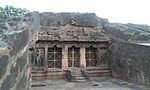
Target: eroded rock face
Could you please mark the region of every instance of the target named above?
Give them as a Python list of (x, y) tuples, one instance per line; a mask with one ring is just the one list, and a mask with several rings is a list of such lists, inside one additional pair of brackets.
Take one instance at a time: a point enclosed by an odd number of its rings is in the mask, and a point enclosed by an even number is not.
[(78, 13), (51, 13), (47, 12), (45, 13), (41, 13), (40, 15), (41, 23), (39, 23), (43, 26), (64, 26), (68, 24), (78, 26), (87, 26), (94, 27), (98, 25), (99, 23), (100, 25), (100, 22), (97, 16), (93, 13), (82, 13), (84, 14)]
[(129, 22), (129, 24), (113, 23), (106, 23), (108, 24), (104, 25), (104, 30), (106, 34), (110, 36), (110, 38), (115, 38), (116, 40), (120, 39), (122, 41), (137, 43), (139, 42), (146, 43), (150, 43), (150, 26), (146, 25), (130, 24)]
[[(16, 90), (29, 90), (30, 88), (30, 70), (29, 51), (29, 46), (36, 42), (36, 38), (38, 33), (38, 19), (39, 13), (35, 12), (31, 13), (31, 16), (26, 16), (20, 19), (19, 17), (17, 20), (16, 16), (14, 19), (9, 19), (7, 23), (5, 23), (5, 26), (9, 28), (2, 28), (3, 34), (2, 32), (1, 42), (6, 43), (6, 45), (4, 45), (1, 47), (0, 48), (0, 90), (11, 90), (9, 89)], [(36, 17), (36, 21), (35, 19)]]
[(109, 38), (114, 38), (120, 41), (133, 42), (150, 42), (150, 26), (146, 25), (134, 24), (129, 23), (127, 24), (115, 23), (111, 23), (106, 19), (97, 17), (94, 13), (54, 13), (47, 12), (43, 13), (40, 13), (40, 25), (43, 27), (51, 27), (51, 26), (55, 28), (56, 29), (61, 26), (65, 26), (69, 24), (70, 25), (82, 27), (88, 27), (97, 28), (97, 27), (101, 29), (101, 31), (109, 36), (111, 37)]
[(0, 64), (0, 80), (4, 74), (5, 74), (7, 66), (9, 61), (8, 60), (9, 56), (8, 55), (4, 55), (1, 57)]
[(38, 39), (40, 41), (58, 41), (62, 42), (64, 41), (71, 42), (75, 41), (76, 42), (108, 42), (109, 40), (108, 36), (105, 35), (103, 31), (103, 25), (109, 22), (105, 19), (100, 18), (98, 17), (93, 13), (54, 13), (46, 12), (44, 13), (40, 13), (40, 29)]
[(150, 86), (150, 63), (150, 48), (149, 46), (145, 46), (134, 44), (122, 42), (119, 42), (112, 44), (110, 47), (109, 53), (110, 57), (110, 64), (111, 72), (113, 77), (125, 80), (131, 82), (139, 84), (141, 84), (145, 85)]

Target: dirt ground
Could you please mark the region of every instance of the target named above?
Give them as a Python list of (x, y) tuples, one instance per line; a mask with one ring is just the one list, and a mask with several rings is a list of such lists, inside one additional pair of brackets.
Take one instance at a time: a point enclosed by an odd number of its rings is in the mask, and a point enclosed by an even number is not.
[(94, 77), (96, 78), (91, 78), (91, 80), (84, 82), (80, 83), (82, 82), (68, 82), (67, 80), (55, 78), (56, 79), (49, 79), (41, 81), (34, 81), (32, 82), (32, 86), (31, 90), (150, 90), (150, 88), (140, 85), (138, 85), (117, 79), (116, 79), (109, 77)]

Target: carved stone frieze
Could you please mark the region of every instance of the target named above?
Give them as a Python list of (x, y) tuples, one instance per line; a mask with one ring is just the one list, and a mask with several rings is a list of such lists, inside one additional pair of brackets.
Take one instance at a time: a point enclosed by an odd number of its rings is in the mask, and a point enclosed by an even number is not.
[(104, 34), (100, 32), (97, 30), (97, 31), (90, 27), (80, 27), (68, 25), (64, 26), (62, 26), (55, 30), (49, 29), (47, 29), (47, 34), (45, 33), (39, 33), (39, 40), (43, 40), (56, 41), (54, 40), (63, 41), (90, 41), (99, 42), (97, 41), (101, 42), (105, 41), (109, 41), (108, 37)]

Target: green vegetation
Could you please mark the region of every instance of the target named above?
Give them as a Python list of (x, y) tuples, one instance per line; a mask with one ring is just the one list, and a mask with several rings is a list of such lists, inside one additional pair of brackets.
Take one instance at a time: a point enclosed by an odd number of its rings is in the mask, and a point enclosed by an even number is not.
[(6, 5), (4, 8), (0, 7), (0, 20), (5, 20), (10, 17), (13, 16), (21, 16), (26, 14), (30, 12), (29, 11), (25, 9), (17, 8), (16, 8), (12, 6)]

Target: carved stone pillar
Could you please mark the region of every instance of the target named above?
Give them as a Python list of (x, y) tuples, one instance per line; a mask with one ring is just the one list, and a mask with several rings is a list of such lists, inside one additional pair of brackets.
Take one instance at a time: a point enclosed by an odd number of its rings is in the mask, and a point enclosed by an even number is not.
[(44, 65), (47, 70), (48, 68), (47, 59), (48, 55), (47, 57), (48, 51), (48, 44), (46, 44), (45, 47), (45, 56)]
[(68, 52), (68, 45), (64, 45), (62, 48), (62, 69), (66, 69), (68, 66), (68, 56), (67, 58)]
[(85, 54), (85, 47), (81, 47), (80, 50), (80, 67), (86, 67), (86, 63)]

